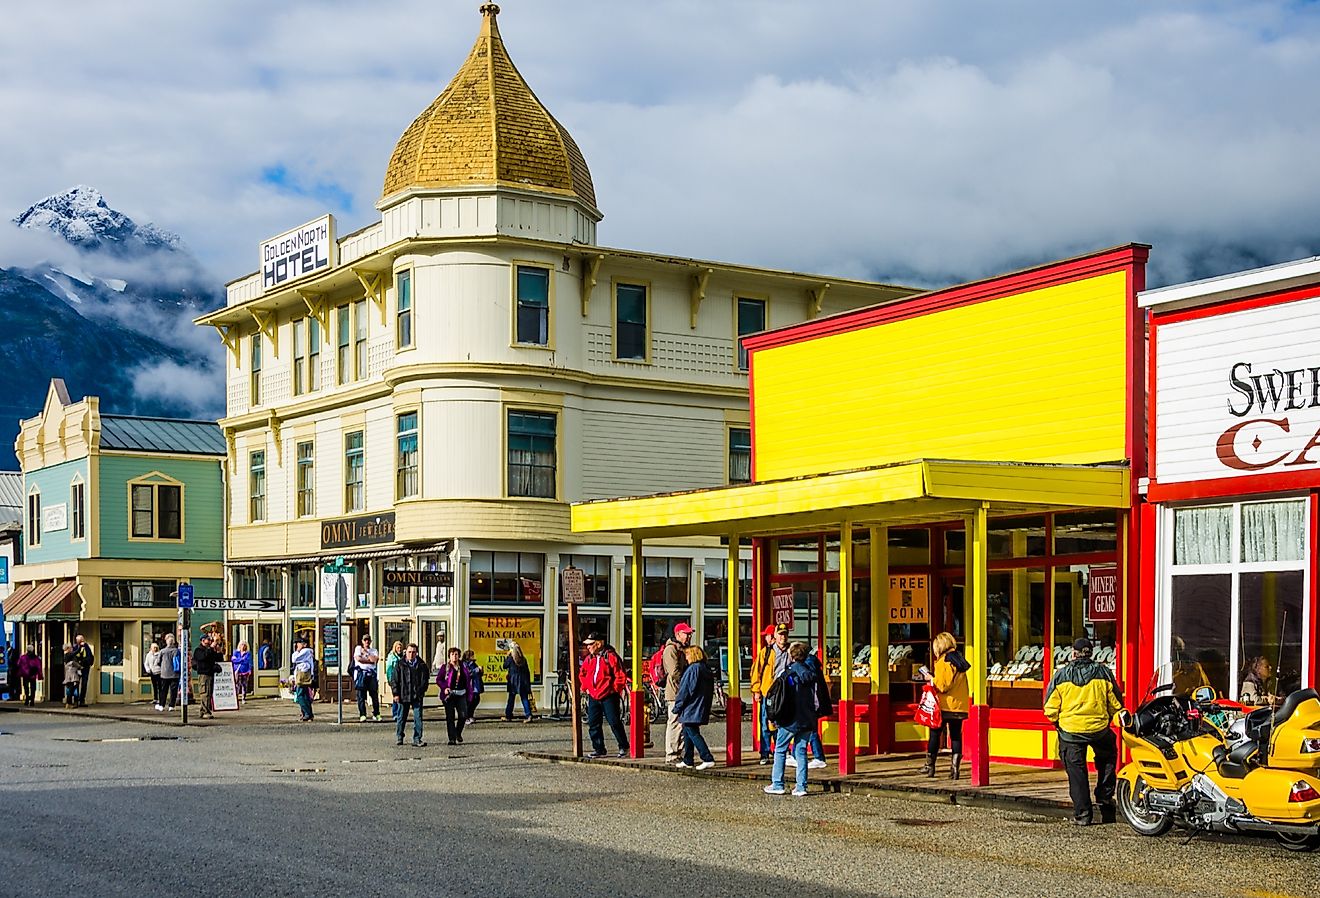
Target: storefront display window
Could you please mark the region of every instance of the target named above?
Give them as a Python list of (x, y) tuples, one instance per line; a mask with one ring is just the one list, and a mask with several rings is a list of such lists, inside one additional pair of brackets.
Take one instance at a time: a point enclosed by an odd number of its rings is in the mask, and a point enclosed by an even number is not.
[(1056, 568), (1054, 573), (1052, 639), (1053, 662), (1051, 671), (1071, 661), (1073, 642), (1084, 636), (1091, 639), (1095, 645), (1093, 659), (1108, 666), (1117, 678), (1117, 652), (1118, 648), (1117, 567), (1113, 564), (1100, 565), (1076, 565), (1066, 568)]
[[(663, 645), (666, 640), (672, 637), (674, 625), (681, 621), (692, 623), (687, 615), (677, 615), (655, 616), (647, 614), (642, 620), (643, 647), (642, 656), (644, 664)], [(627, 621), (624, 627), (624, 644), (621, 656), (627, 665), (631, 664), (633, 644), (631, 622)]]
[[(891, 528), (888, 532), (888, 549), (890, 566), (917, 566), (930, 564), (931, 530), (924, 528)], [(860, 556), (854, 561), (864, 566), (869, 565), (869, 559)]]
[(988, 578), (988, 619), (987, 662), (992, 706), (1004, 708), (1041, 708), (1045, 664), (1045, 644), (1046, 572), (1041, 568), (989, 572)]
[(562, 675), (567, 671), (571, 657), (580, 662), (587, 652), (582, 644), (587, 634), (594, 633), (604, 634), (607, 639), (610, 632), (610, 614), (579, 614), (578, 619), (579, 642), (577, 646), (570, 646), (568, 635), (568, 616), (561, 613), (558, 618), (558, 646), (556, 660), (556, 671)]
[(129, 580), (103, 579), (102, 584), (102, 607), (113, 608), (167, 608), (176, 607), (176, 600), (174, 594), (177, 588), (177, 582), (173, 580)]
[(251, 649), (255, 652), (256, 666), (258, 670), (278, 670), (282, 662), (283, 632), (283, 624), (277, 623), (258, 623), (257, 628), (257, 645)]
[[(728, 615), (707, 615), (703, 620), (704, 634), (703, 649), (709, 659), (718, 660), (720, 674), (725, 677), (728, 664)], [(752, 620), (750, 613), (739, 616), (739, 662), (738, 675), (740, 681), (745, 682), (749, 673), (752, 659)]]
[(1115, 512), (1107, 510), (1090, 510), (1085, 511), (1054, 514), (1053, 525), (1054, 555), (1072, 555), (1099, 552), (1113, 553), (1117, 551), (1117, 522)]
[(1168, 625), (1160, 681), (1171, 683), (1183, 695), (1200, 685), (1210, 685), (1225, 697), (1268, 703), (1306, 683), (1307, 656), (1305, 542), (1308, 523), (1305, 500), (1285, 500), (1173, 509), (1172, 516), (1174, 550), (1164, 615)]
[(313, 566), (294, 568), (293, 575), (294, 588), (292, 598), (291, 607), (299, 609), (310, 609), (316, 607), (317, 593), (319, 589), (319, 574), (317, 568)]
[(400, 642), (405, 649), (412, 640), (412, 630), (409, 621), (387, 620), (384, 623), (382, 646), (382, 656), (392, 650), (395, 642)]
[[(719, 558), (707, 558), (704, 570), (703, 598), (705, 606), (727, 607), (728, 598), (727, 591), (727, 559)], [(751, 609), (752, 582), (751, 561), (744, 559), (738, 562), (739, 571), (738, 604), (740, 608)]]
[(818, 537), (812, 536), (805, 538), (782, 539), (777, 541), (777, 549), (779, 561), (779, 573), (784, 574), (814, 572), (819, 570), (820, 541)]
[[(584, 574), (585, 603), (593, 605), (608, 605), (610, 600), (611, 557), (603, 555), (582, 555), (566, 554), (560, 556), (561, 565), (566, 568), (571, 566), (582, 570)], [(564, 605), (562, 591), (559, 600), (560, 605)]]
[(511, 644), (516, 642), (526, 658), (534, 684), (540, 683), (542, 675), (542, 635), (544, 618), (538, 614), (531, 616), (490, 616), (470, 618), (467, 648), (474, 652), (476, 662), (482, 667), (487, 687), (505, 684), (507, 675), (503, 660), (508, 656)]
[(100, 627), (100, 665), (107, 667), (118, 667), (124, 665), (124, 624), (120, 622), (101, 622)]
[(446, 660), (447, 644), (447, 621), (439, 620), (424, 620), (420, 622), (421, 628), (420, 655), (427, 660), (433, 671), (438, 670), (440, 666)]
[[(691, 604), (690, 591), (690, 561), (684, 558), (655, 558), (645, 557), (643, 561), (644, 569), (643, 592), (643, 608), (660, 606), (687, 606)], [(624, 575), (624, 605), (631, 608), (632, 586), (632, 561), (629, 555), (625, 560)]]
[(1045, 516), (1032, 516), (1034, 517), (990, 520), (987, 533), (988, 541), (988, 554), (990, 559), (1001, 559), (1039, 557), (1046, 555)]
[(496, 604), (541, 603), (543, 599), (543, 575), (545, 564), (545, 555), (534, 553), (472, 551), (469, 566), (469, 596), (472, 604)]
[[(452, 601), (453, 588), (441, 586), (423, 586), (414, 590), (418, 605), (448, 606)], [(413, 562), (418, 570), (423, 571), (438, 572), (451, 570), (451, 563), (448, 554), (431, 553), (414, 557)]]

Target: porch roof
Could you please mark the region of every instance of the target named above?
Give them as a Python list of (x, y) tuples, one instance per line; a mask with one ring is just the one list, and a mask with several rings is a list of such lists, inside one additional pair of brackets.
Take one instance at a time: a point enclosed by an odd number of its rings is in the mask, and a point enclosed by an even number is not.
[(848, 471), (692, 491), (577, 503), (570, 508), (573, 532), (628, 532), (639, 538), (694, 536), (725, 536), (756, 537), (822, 531), (849, 520), (856, 526), (907, 526), (951, 520), (970, 514), (984, 503), (992, 515), (1019, 514), (1066, 508), (1124, 508), (1130, 504), (1130, 474), (1127, 465), (1079, 465), (920, 459)]

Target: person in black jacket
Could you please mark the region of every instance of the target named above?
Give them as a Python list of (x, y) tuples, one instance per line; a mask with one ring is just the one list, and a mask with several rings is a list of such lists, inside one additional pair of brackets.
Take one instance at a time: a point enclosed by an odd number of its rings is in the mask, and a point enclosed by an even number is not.
[(782, 680), (786, 693), (776, 720), (780, 731), (776, 739), (771, 784), (763, 788), (766, 793), (774, 795), (786, 794), (784, 779), (787, 753), (791, 746), (798, 762), (795, 788), (791, 791), (794, 798), (807, 795), (808, 735), (817, 729), (819, 714), (819, 699), (817, 688), (819, 667), (805, 663), (810, 650), (804, 643), (794, 642), (788, 648), (789, 666), (776, 680)]
[(217, 672), (219, 662), (223, 661), (223, 657), (213, 646), (210, 634), (202, 636), (199, 645), (194, 651), (192, 661), (192, 668), (199, 678), (199, 717), (204, 718), (214, 718), (213, 696), (214, 692), (214, 679)]
[(396, 745), (403, 745), (405, 726), (410, 708), (413, 714), (413, 745), (418, 747), (425, 746), (423, 739), (423, 700), (430, 683), (429, 665), (419, 656), (419, 649), (417, 643), (410, 643), (390, 673), (389, 682), (391, 690), (399, 704), (399, 711), (396, 722)]
[(95, 662), (95, 654), (82, 634), (76, 634), (74, 653), (79, 672), (79, 684), (76, 704), (80, 707), (86, 707), (87, 703), (90, 670)]

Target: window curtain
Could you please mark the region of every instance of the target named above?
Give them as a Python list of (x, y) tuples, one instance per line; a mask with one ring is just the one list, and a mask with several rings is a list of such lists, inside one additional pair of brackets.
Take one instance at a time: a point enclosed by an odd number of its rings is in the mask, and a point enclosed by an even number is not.
[(1304, 501), (1295, 501), (1243, 504), (1242, 509), (1242, 560), (1247, 563), (1260, 562), (1293, 561), (1301, 560), (1304, 556)]
[(1175, 510), (1174, 543), (1174, 565), (1230, 563), (1230, 553), (1232, 517), (1232, 506), (1213, 506), (1196, 508), (1184, 508)]

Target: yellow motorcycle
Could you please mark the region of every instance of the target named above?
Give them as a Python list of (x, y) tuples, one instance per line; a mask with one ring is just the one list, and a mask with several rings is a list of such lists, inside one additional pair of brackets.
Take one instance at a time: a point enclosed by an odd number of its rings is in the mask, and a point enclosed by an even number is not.
[(1160, 689), (1134, 713), (1120, 712), (1122, 740), (1132, 759), (1117, 773), (1117, 807), (1129, 825), (1141, 835), (1160, 836), (1176, 824), (1192, 831), (1274, 834), (1284, 848), (1305, 852), (1320, 847), (1320, 696), (1314, 688), (1292, 693), (1278, 709), (1255, 708), (1231, 723), (1223, 722), (1224, 710), (1209, 687), (1199, 688), (1191, 698), (1170, 694), (1171, 684)]

